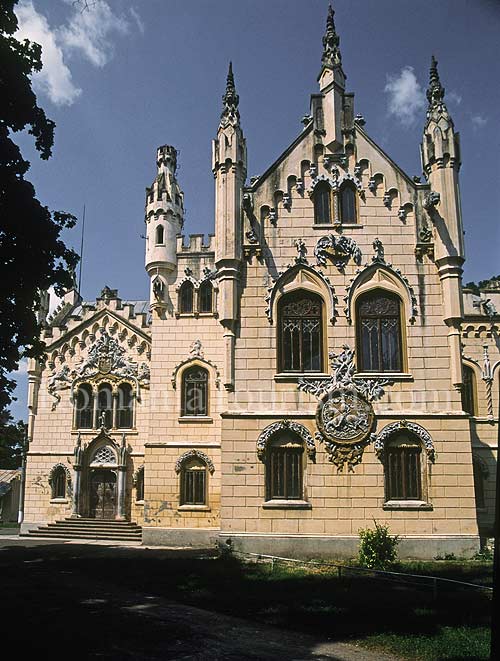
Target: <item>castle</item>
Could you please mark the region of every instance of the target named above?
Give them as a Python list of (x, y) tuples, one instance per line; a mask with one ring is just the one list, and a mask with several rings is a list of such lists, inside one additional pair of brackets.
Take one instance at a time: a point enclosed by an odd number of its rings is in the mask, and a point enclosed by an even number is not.
[(498, 399), (500, 286), (497, 280), (476, 293), (461, 288), (464, 245), (459, 192), (460, 146), (433, 57), (421, 149), (424, 180), (408, 177), (366, 133), (362, 116), (355, 114), (353, 94), (346, 91), (339, 41), (331, 7), (324, 36), (318, 93), (313, 94), (300, 134), (263, 174), (246, 182), (247, 148), (240, 119), (239, 102), (231, 66), (211, 158), (215, 185), (215, 233), (205, 242), (202, 234), (183, 238), (183, 194), (176, 177), (177, 153), (170, 145), (157, 149), (157, 174), (145, 197), (146, 269), (150, 279), (149, 301), (121, 301), (117, 291), (106, 287), (94, 303), (84, 302), (73, 289), (50, 319), (41, 311), (47, 360), (29, 362), (29, 439), (23, 533), (64, 518), (135, 521), (142, 527), (142, 543), (199, 546), (221, 542), (243, 551), (293, 556), (341, 557), (355, 555), (359, 529), (385, 522), (401, 538), (400, 555), (428, 558), (440, 554), (472, 555), (490, 532), (493, 519), (497, 417), (492, 403)]

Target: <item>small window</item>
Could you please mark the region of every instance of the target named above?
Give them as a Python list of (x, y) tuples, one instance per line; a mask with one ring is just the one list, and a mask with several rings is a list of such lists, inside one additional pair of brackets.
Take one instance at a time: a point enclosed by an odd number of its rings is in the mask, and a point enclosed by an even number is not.
[(384, 291), (373, 291), (361, 296), (357, 302), (358, 370), (364, 372), (402, 372), (402, 351), (400, 298), (395, 295)]
[(194, 307), (194, 287), (192, 283), (187, 281), (182, 284), (180, 289), (179, 296), (179, 312), (185, 314), (189, 314), (193, 313)]
[(283, 296), (279, 303), (278, 312), (279, 322), (278, 326), (279, 366), (279, 370), (283, 372), (321, 372), (323, 367), (322, 328), (323, 302), (320, 296), (303, 290)]
[(164, 243), (164, 227), (160, 224), (156, 229), (156, 244), (159, 245), (163, 245)]
[(118, 397), (117, 406), (117, 427), (121, 429), (130, 428), (133, 426), (133, 397), (132, 386), (127, 383), (119, 386), (117, 393)]
[(66, 499), (67, 481), (67, 477), (66, 472), (62, 466), (59, 466), (55, 468), (51, 477), (51, 499)]
[(84, 384), (78, 387), (75, 404), (76, 410), (76, 429), (91, 429), (93, 426), (93, 395), (92, 390), (89, 384)]
[(386, 451), (386, 497), (387, 501), (396, 500), (413, 500), (422, 501), (422, 489), (421, 458), (422, 448), (420, 443), (411, 437), (403, 435), (398, 435), (392, 441), (388, 443)]
[(104, 384), (98, 387), (98, 404), (97, 408), (98, 416), (98, 424), (100, 427), (103, 423), (105, 428), (110, 429), (113, 425), (113, 398), (111, 386), (108, 384)]
[(136, 476), (136, 480), (135, 484), (136, 490), (136, 501), (139, 502), (144, 500), (144, 466), (138, 469)]
[(467, 365), (463, 365), (463, 374), (462, 397), (462, 407), (465, 412), (472, 416), (478, 415), (477, 414), (475, 403), (476, 402), (475, 391), (475, 375), (473, 369)]
[(353, 184), (348, 182), (343, 184), (340, 190), (340, 221), (344, 224), (354, 224), (357, 222), (356, 205), (356, 190)]
[(303, 500), (303, 447), (301, 443), (297, 442), (293, 439), (283, 439), (283, 440), (269, 447), (266, 471), (266, 482), (267, 500), (279, 499), (280, 500)]
[(328, 224), (332, 222), (331, 215), (331, 190), (330, 185), (326, 182), (321, 182), (316, 185), (313, 195), (314, 211), (314, 220), (315, 224)]
[(211, 282), (206, 281), (201, 284), (199, 291), (199, 304), (198, 308), (200, 313), (211, 313), (213, 304), (213, 288)]
[(193, 366), (183, 372), (182, 379), (182, 399), (181, 416), (208, 416), (208, 373), (206, 369), (198, 366)]
[(180, 477), (180, 505), (207, 505), (207, 466), (199, 459), (193, 459), (189, 461), (186, 461), (182, 467)]

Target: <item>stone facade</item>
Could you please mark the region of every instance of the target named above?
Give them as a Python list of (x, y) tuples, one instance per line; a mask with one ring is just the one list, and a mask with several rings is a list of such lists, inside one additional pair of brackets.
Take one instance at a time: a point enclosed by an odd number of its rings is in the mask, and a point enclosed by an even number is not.
[(401, 554), (430, 558), (440, 553), (473, 554), (491, 530), (494, 506), (499, 350), (497, 345), (500, 297), (498, 281), (479, 293), (462, 289), (463, 234), (458, 187), (459, 144), (433, 58), (422, 147), (424, 181), (409, 178), (369, 136), (354, 109), (354, 95), (347, 92), (332, 10), (328, 15), (318, 93), (311, 96), (311, 111), (298, 138), (262, 175), (246, 182), (246, 150), (232, 68), (228, 75), (220, 124), (212, 147), (216, 195), (215, 234), (205, 242), (202, 235), (182, 236), (183, 196), (176, 179), (176, 149), (166, 145), (157, 150), (157, 175), (146, 198), (146, 269), (152, 282), (148, 302), (122, 302), (116, 291), (105, 288), (95, 304), (84, 303), (71, 291), (54, 317), (45, 321), (46, 363), (30, 365), (30, 436), (24, 530), (66, 516), (114, 516), (140, 522), (146, 544), (207, 545), (220, 540), (238, 549), (282, 555), (350, 556), (355, 553), (359, 529), (380, 521), (402, 537)]

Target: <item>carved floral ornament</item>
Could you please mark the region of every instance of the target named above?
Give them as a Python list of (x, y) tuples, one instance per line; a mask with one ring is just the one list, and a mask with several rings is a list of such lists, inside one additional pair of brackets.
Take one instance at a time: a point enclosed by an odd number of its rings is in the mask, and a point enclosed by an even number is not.
[(71, 388), (72, 397), (76, 386), (80, 383), (98, 381), (107, 376), (113, 377), (113, 380), (123, 380), (136, 386), (136, 395), (139, 400), (140, 393), (139, 386), (148, 388), (150, 380), (150, 366), (145, 362), (138, 364), (128, 359), (126, 351), (105, 329), (101, 328), (101, 336), (91, 345), (86, 358), (72, 369), (67, 365), (63, 365), (59, 371), (55, 370), (48, 378), (47, 391), (55, 400), (51, 406), (54, 411), (61, 399), (59, 391)]
[(260, 435), (257, 441), (257, 455), (260, 461), (265, 461), (266, 453), (269, 441), (276, 435), (281, 432), (290, 431), (294, 433), (304, 442), (309, 459), (314, 463), (316, 456), (316, 448), (314, 440), (312, 436), (305, 426), (287, 419), (273, 423), (265, 428)]
[(312, 197), (315, 189), (318, 184), (322, 182), (328, 183), (333, 192), (338, 192), (341, 186), (346, 182), (352, 182), (360, 195), (363, 191), (362, 182), (357, 177), (350, 173), (347, 173), (339, 176), (339, 171), (337, 167), (332, 167), (331, 176), (321, 175), (314, 177), (307, 191), (310, 197)]
[(177, 389), (177, 379), (180, 370), (189, 364), (194, 362), (204, 364), (211, 368), (215, 373), (215, 384), (218, 389), (220, 386), (220, 372), (216, 364), (209, 359), (205, 358), (201, 340), (197, 339), (191, 345), (188, 358), (185, 359), (176, 365), (172, 373), (171, 382), (173, 389)]
[(314, 252), (318, 266), (326, 266), (327, 259), (331, 259), (336, 267), (342, 271), (351, 257), (358, 266), (361, 262), (362, 254), (360, 249), (356, 243), (352, 238), (343, 235), (339, 237), (332, 235), (328, 235), (320, 238), (317, 243)]
[(187, 461), (193, 459), (197, 459), (203, 462), (206, 466), (210, 473), (210, 474), (214, 474), (215, 469), (214, 465), (211, 459), (203, 452), (199, 450), (195, 449), (191, 449), (182, 454), (177, 460), (175, 464), (175, 471), (178, 475), (181, 472), (183, 464)]
[(386, 379), (355, 379), (354, 351), (344, 344), (342, 352), (338, 355), (332, 352), (329, 354), (332, 373), (328, 379), (301, 378), (298, 382), (298, 389), (316, 396), (319, 401), (316, 413), (316, 421), (318, 429), (316, 440), (324, 444), (329, 456), (329, 461), (336, 465), (338, 471), (342, 472), (346, 463), (349, 471), (353, 472), (355, 466), (361, 462), (365, 447), (377, 438), (373, 431), (375, 424), (375, 416), (371, 402), (381, 398), (384, 394), (384, 386), (393, 382)]
[(434, 463), (436, 458), (434, 446), (431, 436), (425, 429), (416, 423), (410, 422), (406, 420), (402, 420), (388, 425), (378, 434), (374, 443), (374, 448), (377, 456), (382, 462), (384, 458), (385, 445), (395, 434), (407, 431), (418, 438), (422, 443), (430, 462)]

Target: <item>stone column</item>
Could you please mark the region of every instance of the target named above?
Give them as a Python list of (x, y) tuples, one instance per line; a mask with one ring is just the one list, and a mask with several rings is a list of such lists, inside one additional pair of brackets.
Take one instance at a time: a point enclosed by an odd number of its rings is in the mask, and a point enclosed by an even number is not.
[(83, 462), (83, 458), (84, 450), (81, 446), (81, 437), (78, 433), (77, 442), (74, 451), (74, 461), (73, 465), (74, 471), (73, 500), (72, 498), (72, 511), (71, 518), (79, 518), (82, 516), (81, 511), (81, 474)]
[(128, 450), (126, 446), (126, 436), (123, 432), (121, 444), (118, 453), (119, 457), (118, 464), (117, 487), (117, 509), (116, 520), (126, 520), (126, 510), (125, 506), (126, 490), (126, 483)]

